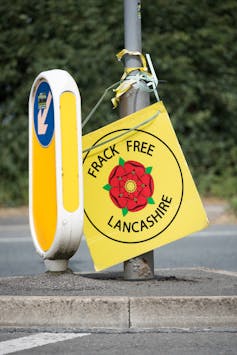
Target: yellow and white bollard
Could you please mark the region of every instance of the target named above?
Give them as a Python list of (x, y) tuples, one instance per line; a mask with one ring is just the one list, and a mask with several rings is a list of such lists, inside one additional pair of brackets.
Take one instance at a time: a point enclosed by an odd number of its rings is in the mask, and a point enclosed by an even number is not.
[(30, 226), (34, 244), (37, 251), (45, 261), (45, 265), (49, 271), (66, 271), (69, 258), (78, 250), (82, 234), (83, 226), (83, 198), (81, 126), (81, 106), (78, 88), (73, 78), (65, 71), (56, 69), (40, 73), (35, 80), (32, 87), (29, 100), (29, 202)]

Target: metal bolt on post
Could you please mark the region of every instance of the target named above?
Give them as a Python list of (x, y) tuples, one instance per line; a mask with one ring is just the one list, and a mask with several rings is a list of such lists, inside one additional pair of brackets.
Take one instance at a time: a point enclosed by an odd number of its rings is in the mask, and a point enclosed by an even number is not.
[[(125, 50), (142, 52), (141, 29), (141, 1), (137, 0), (124, 0), (124, 28)], [(154, 255), (152, 250), (146, 253), (131, 259), (124, 262), (124, 280), (146, 280), (154, 278)], [(142, 89), (131, 87), (121, 98), (119, 107), (120, 113), (120, 117), (123, 117), (139, 110), (149, 105), (150, 103), (150, 97), (149, 93), (141, 90)], [(125, 57), (125, 67), (129, 68), (140, 67), (141, 65), (141, 61), (139, 56), (126, 54)], [(137, 75), (136, 70), (129, 75)]]

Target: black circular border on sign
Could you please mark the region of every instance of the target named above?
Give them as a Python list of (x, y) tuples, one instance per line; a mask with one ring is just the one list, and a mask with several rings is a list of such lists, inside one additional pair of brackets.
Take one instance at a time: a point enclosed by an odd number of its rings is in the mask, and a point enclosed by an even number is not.
[[(182, 190), (180, 202), (177, 210), (174, 216), (167, 226), (160, 231), (160, 232), (153, 236), (147, 239), (139, 241), (121, 241), (113, 238), (107, 235), (101, 231), (99, 229), (91, 220), (86, 212), (84, 208), (84, 212), (86, 216), (95, 229), (101, 234), (105, 236), (107, 238), (116, 242), (127, 244), (134, 244), (143, 243), (148, 241), (156, 237), (162, 233), (172, 224), (174, 220), (177, 215), (182, 203), (184, 190), (184, 184), (182, 171), (179, 163), (174, 153), (166, 143), (162, 140), (153, 134), (149, 132), (147, 132), (143, 130), (136, 129), (135, 131), (145, 133), (157, 139), (163, 144), (166, 146), (173, 156), (179, 168), (181, 178), (182, 186)], [(92, 147), (96, 146), (102, 139), (113, 133), (118, 132), (125, 131), (129, 131), (129, 129), (119, 129), (121, 130), (116, 130), (108, 133), (99, 139), (94, 143)], [(90, 151), (88, 151), (84, 159), (83, 158), (83, 163), (84, 163)]]

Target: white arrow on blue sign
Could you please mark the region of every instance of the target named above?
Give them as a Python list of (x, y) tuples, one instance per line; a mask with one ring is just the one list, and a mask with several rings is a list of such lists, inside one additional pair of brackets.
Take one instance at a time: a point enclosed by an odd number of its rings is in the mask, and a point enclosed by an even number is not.
[(47, 147), (50, 143), (52, 139), (54, 132), (54, 109), (52, 93), (49, 85), (45, 80), (39, 84), (35, 97), (34, 106), (34, 124), (35, 132), (37, 136), (39, 142), (42, 146)]

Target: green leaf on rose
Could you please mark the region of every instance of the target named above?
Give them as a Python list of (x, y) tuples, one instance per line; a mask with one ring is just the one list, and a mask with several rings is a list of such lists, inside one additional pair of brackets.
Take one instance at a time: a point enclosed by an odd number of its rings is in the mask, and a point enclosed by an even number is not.
[(155, 204), (155, 202), (153, 198), (151, 197), (150, 196), (147, 200), (148, 204)]
[(152, 169), (152, 167), (147, 167), (145, 170), (146, 173), (149, 174), (151, 173)]
[(123, 216), (126, 216), (128, 212), (128, 210), (125, 206), (125, 208), (122, 208), (122, 212)]
[(125, 162), (125, 160), (123, 158), (119, 157), (119, 165), (124, 166)]
[(105, 184), (107, 185), (103, 186), (103, 190), (104, 189), (108, 191), (111, 191), (109, 190), (113, 187), (109, 184)]

